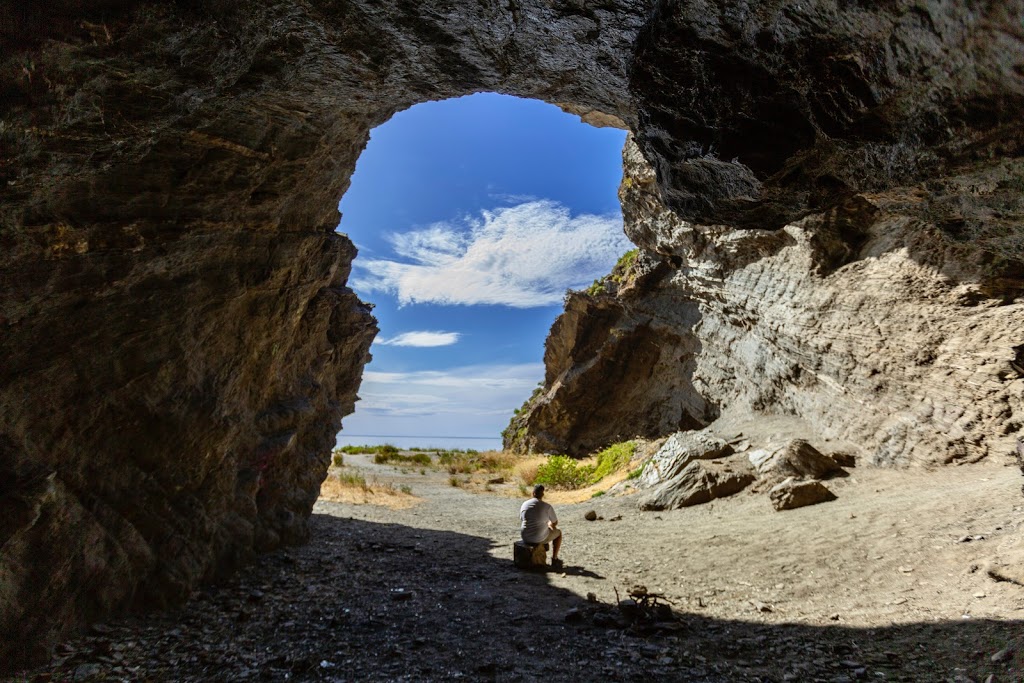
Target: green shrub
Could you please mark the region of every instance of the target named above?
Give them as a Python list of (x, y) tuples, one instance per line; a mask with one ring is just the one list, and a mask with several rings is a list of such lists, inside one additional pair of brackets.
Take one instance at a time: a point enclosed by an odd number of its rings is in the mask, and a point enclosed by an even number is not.
[(332, 455), (332, 462), (333, 466), (338, 467), (344, 467), (344, 456), (343, 452), (336, 450)]
[(553, 488), (570, 490), (580, 488), (588, 483), (593, 470), (591, 466), (583, 466), (570, 457), (562, 455), (549, 456), (547, 461), (539, 467), (535, 483), (542, 484)]
[(627, 479), (631, 480), (639, 478), (642, 474), (647, 464), (645, 463), (630, 471), (627, 475)]
[(597, 491), (590, 497), (592, 498), (596, 498), (605, 495), (606, 492), (602, 490), (603, 491)]
[(392, 444), (384, 444), (375, 446), (367, 445), (347, 445), (334, 449), (335, 453), (340, 452), (346, 454), (365, 454), (374, 453), (397, 454), (400, 450)]
[(590, 483), (595, 483), (626, 466), (632, 458), (636, 448), (635, 442), (629, 441), (614, 444), (601, 451), (596, 457), (597, 462), (590, 477)]
[(627, 252), (621, 257), (613, 268), (610, 278), (617, 283), (621, 283), (625, 278), (629, 271), (636, 261), (639, 254), (639, 249), (634, 249)]
[(351, 454), (370, 453), (374, 452), (375, 447), (367, 445), (346, 445), (335, 449), (335, 452), (339, 452), (346, 454)]
[(377, 452), (374, 456), (374, 462), (380, 464), (395, 463), (401, 465), (420, 465), (424, 466), (431, 465), (432, 461), (429, 455), (423, 452), (417, 452), (410, 455), (404, 455), (395, 450), (389, 451), (382, 450)]

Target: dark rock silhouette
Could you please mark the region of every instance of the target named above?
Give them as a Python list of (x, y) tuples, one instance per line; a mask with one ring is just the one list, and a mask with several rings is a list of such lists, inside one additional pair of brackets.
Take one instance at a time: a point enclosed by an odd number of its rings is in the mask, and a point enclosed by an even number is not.
[[(633, 131), (667, 205), (683, 220), (770, 229), (841, 204), (855, 194), (924, 186), (894, 209), (928, 218), (929, 238), (964, 245), (964, 257), (987, 274), (984, 295), (1016, 296), (1020, 281), (1021, 106), (1018, 1), (975, 7), (933, 2), (844, 5), (826, 2), (694, 5), (672, 2), (573, 3), (237, 2), (159, 4), (110, 1), (5, 4), (0, 10), (0, 359), (0, 529), (0, 662), (39, 657), (55, 639), (111, 612), (180, 600), (202, 581), (227, 573), (260, 551), (307, 537), (307, 519), (340, 419), (351, 411), (376, 324), (346, 284), (355, 249), (337, 233), (337, 205), (372, 127), (417, 102), (489, 90), (564, 104), (592, 120), (621, 121)], [(918, 254), (920, 244), (888, 224), (879, 229)]]

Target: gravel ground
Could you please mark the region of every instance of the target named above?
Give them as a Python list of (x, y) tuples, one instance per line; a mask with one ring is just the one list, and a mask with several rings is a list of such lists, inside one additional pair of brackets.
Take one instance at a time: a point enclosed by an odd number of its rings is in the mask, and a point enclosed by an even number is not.
[[(510, 560), (520, 499), (516, 485), (496, 485), (493, 493), (475, 493), (449, 485), (447, 472), (377, 466), (364, 457), (347, 455), (348, 467), (380, 482), (409, 487), (420, 502), (408, 508), (318, 502), (313, 515), (311, 543), (265, 556), (224, 584), (206, 588), (181, 608), (95, 627), (88, 636), (62, 645), (50, 665), (14, 679), (41, 681), (432, 681), (454, 679), (509, 681), (871, 681), (1024, 681), (1024, 508), (1018, 470), (993, 464), (946, 468), (930, 473), (859, 469), (846, 479), (830, 482), (838, 501), (784, 513), (773, 512), (764, 496), (742, 494), (713, 504), (670, 512), (639, 512), (632, 496), (607, 496), (565, 506), (552, 494), (565, 536), (562, 571), (532, 574), (514, 569)], [(616, 605), (636, 583), (663, 594), (675, 607), (671, 622), (625, 621)], [(583, 520), (588, 509), (599, 513), (596, 522)]]

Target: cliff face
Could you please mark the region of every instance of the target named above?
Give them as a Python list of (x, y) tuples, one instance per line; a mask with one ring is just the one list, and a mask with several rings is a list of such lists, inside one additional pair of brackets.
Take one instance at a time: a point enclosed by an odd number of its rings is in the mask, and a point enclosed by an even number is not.
[[(905, 249), (924, 274), (954, 268), (931, 322), (968, 286), (963, 313), (947, 320), (931, 351), (936, 360), (959, 352), (947, 340), (975, 343), (962, 326), (1018, 310), (992, 304), (991, 291), (1016, 292), (1016, 274), (998, 281), (995, 260), (1019, 257), (1019, 174), (1013, 164), (1021, 149), (1021, 1), (966, 8), (954, 3), (914, 1), (840, 7), (830, 1), (690, 4), (668, 1), (468, 3), (340, 0), (180, 3), (93, 0), (0, 6), (0, 540), (0, 661), (10, 664), (41, 653), (51, 640), (111, 611), (173, 599), (262, 549), (301, 538), (336, 429), (353, 405), (375, 322), (345, 284), (354, 250), (337, 226), (337, 204), (372, 127), (417, 102), (489, 90), (560, 103), (594, 121), (623, 121), (657, 172), (645, 189), (649, 203), (660, 193), (683, 220), (777, 229), (816, 210), (843, 231), (844, 207), (860, 192), (883, 216), (868, 225), (878, 262)], [(685, 323), (652, 315), (616, 353), (635, 371), (662, 375), (678, 362), (690, 366), (662, 392), (671, 405), (650, 419), (651, 429), (705, 422), (724, 406), (715, 396), (732, 380), (706, 366)], [(805, 224), (770, 236), (718, 230), (670, 240), (669, 259), (727, 248), (786, 260), (794, 244), (815, 239)], [(723, 323), (706, 341), (732, 341), (732, 310), (761, 327), (798, 325), (762, 301), (754, 261), (722, 296), (748, 297), (722, 309)], [(859, 392), (902, 368), (868, 361), (853, 338), (848, 349), (822, 350), (821, 369), (865, 365), (881, 374), (862, 378), (850, 367)], [(798, 353), (779, 366), (751, 349), (739, 366), (776, 377), (808, 364)], [(775, 378), (754, 402), (778, 400), (804, 406), (814, 391), (783, 388)], [(818, 275), (810, 273), (762, 294), (813, 299)], [(938, 252), (921, 245), (935, 225), (959, 241)], [(670, 317), (712, 319), (707, 307), (683, 303)], [(947, 391), (932, 402), (937, 420), (956, 412)], [(965, 413), (950, 418), (972, 435), (978, 430)], [(648, 285), (665, 291), (684, 270)], [(608, 418), (594, 413), (587, 431)]]
[[(1023, 214), (1024, 200), (1019, 192), (1024, 166), (1015, 160), (986, 163), (944, 182), (855, 195), (827, 212), (813, 214), (776, 232), (693, 226), (663, 207), (656, 190), (654, 173), (631, 140), (624, 151), (625, 176), (620, 191), (629, 237), (647, 251), (629, 276), (606, 279), (607, 293), (571, 295), (547, 342), (545, 388), (517, 418), (515, 448), (580, 453), (636, 435), (653, 437), (708, 424), (720, 416), (778, 415), (802, 418), (820, 438), (849, 442), (874, 464), (895, 465), (974, 460), (993, 454), (1009, 456), (1024, 422), (1024, 370), (1019, 359), (1024, 343), (1024, 262), (1005, 257), (1011, 239), (1020, 239), (1019, 227), (996, 246), (966, 239), (935, 221), (937, 206), (993, 215), (993, 223)], [(948, 187), (972, 187), (953, 202)]]

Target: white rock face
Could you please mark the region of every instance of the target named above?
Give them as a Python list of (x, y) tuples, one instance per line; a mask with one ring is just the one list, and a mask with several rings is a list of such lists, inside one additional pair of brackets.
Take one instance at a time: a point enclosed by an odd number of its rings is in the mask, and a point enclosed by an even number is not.
[(677, 432), (671, 435), (646, 465), (640, 478), (639, 485), (646, 487), (653, 486), (677, 476), (685, 467), (695, 460), (716, 458), (729, 455), (734, 451), (729, 444), (705, 430), (691, 432)]
[[(656, 197), (649, 195), (625, 226), (630, 237), (645, 248), (682, 261), (664, 289), (700, 303), (701, 320), (691, 328), (703, 351), (695, 356), (694, 388), (706, 399), (733, 413), (791, 414), (802, 417), (826, 437), (860, 444), (871, 463), (897, 465), (979, 459), (993, 453), (1010, 454), (1014, 435), (1024, 422), (1024, 377), (1012, 365), (1024, 340), (1024, 301), (999, 293), (997, 278), (985, 273), (982, 250), (943, 240), (933, 225), (904, 214), (914, 194), (909, 191), (859, 198), (844, 210), (810, 217), (779, 232), (740, 231), (722, 227), (695, 227), (656, 207)], [(653, 186), (653, 177), (640, 156), (627, 145), (623, 205)]]
[[(594, 429), (577, 416), (589, 414), (588, 398), (601, 407), (600, 429), (620, 440), (646, 427), (648, 438), (699, 427), (730, 416), (791, 416), (812, 426), (815, 439), (846, 442), (863, 463), (894, 466), (976, 460), (992, 455), (1010, 458), (1024, 422), (1024, 285), (1018, 262), (1006, 261), (984, 245), (955, 241), (930, 219), (932, 206), (946, 202), (959, 181), (855, 196), (827, 213), (811, 215), (778, 231), (739, 230), (720, 226), (693, 226), (665, 209), (657, 193), (655, 175), (631, 141), (626, 144), (621, 194), (627, 235), (643, 249), (634, 278), (625, 278), (613, 294), (597, 296), (588, 308), (571, 298), (574, 335), (548, 341), (549, 390), (524, 419), (527, 434), (539, 434), (556, 447)], [(956, 195), (974, 211), (1013, 198), (994, 198), (1005, 181), (996, 167), (980, 177), (978, 195)], [(631, 373), (626, 366), (654, 340), (659, 340), (662, 356)], [(630, 355), (612, 343), (623, 338), (638, 339)], [(659, 455), (649, 483), (673, 459)], [(582, 372), (590, 368), (621, 368), (620, 374)]]

